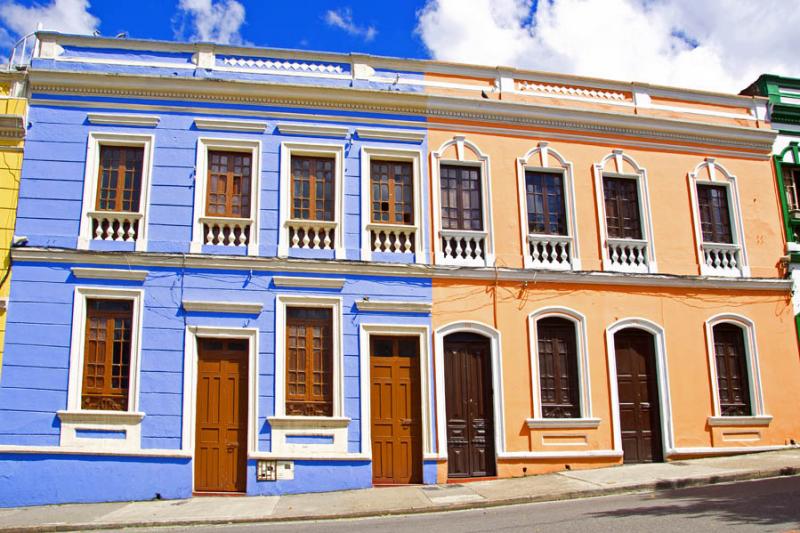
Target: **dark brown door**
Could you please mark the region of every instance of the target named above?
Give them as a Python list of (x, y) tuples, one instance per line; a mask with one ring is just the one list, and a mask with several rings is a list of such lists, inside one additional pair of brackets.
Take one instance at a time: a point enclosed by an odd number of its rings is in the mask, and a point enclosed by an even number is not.
[(495, 462), (490, 347), (489, 339), (475, 334), (457, 333), (444, 338), (445, 400), (446, 404), (448, 457), (448, 476), (454, 478), (491, 476), (495, 475)]
[(371, 337), (371, 434), (373, 461), (373, 484), (409, 484), (422, 482), (421, 405), (421, 396), (419, 378), (419, 337)]
[(616, 333), (615, 338), (620, 428), (625, 463), (655, 462), (663, 460), (660, 413), (654, 342), (653, 336), (645, 331), (634, 329), (627, 329)]
[(198, 339), (198, 371), (196, 417), (195, 472), (195, 490), (206, 492), (246, 492), (247, 432), (247, 410), (248, 340)]

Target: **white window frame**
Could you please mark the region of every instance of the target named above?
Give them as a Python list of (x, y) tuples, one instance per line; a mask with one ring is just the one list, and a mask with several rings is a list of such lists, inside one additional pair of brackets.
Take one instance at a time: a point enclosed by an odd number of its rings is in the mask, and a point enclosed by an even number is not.
[[(344, 415), (344, 364), (343, 355), (342, 316), (343, 302), (342, 297), (336, 296), (331, 297), (280, 294), (276, 295), (275, 313), (275, 402), (274, 415), (268, 418), (272, 431), (272, 454), (284, 454), (300, 457), (311, 457), (319, 455), (348, 455), (348, 430), (350, 419)], [(287, 307), (327, 308), (332, 310), (332, 356), (333, 360), (332, 377), (332, 416), (291, 416), (286, 414), (286, 327)], [(332, 437), (332, 444), (297, 444), (288, 442), (288, 437), (306, 435)]]
[[(289, 224), (292, 220), (291, 215), (292, 208), (291, 203), (292, 192), (291, 165), (292, 156), (334, 157), (334, 216), (335, 230), (333, 246), (335, 259), (346, 259), (346, 252), (344, 246), (344, 196), (345, 156), (343, 143), (295, 142), (283, 141), (280, 146), (280, 201), (279, 224), (278, 257), (289, 257), (290, 251)], [(302, 221), (311, 223), (315, 221)]]
[(403, 162), (412, 164), (413, 208), (414, 224), (400, 227), (415, 230), (414, 247), (415, 263), (424, 263), (425, 252), (423, 248), (423, 223), (421, 166), (422, 154), (420, 150), (377, 147), (364, 145), (361, 149), (361, 227), (362, 234), (361, 245), (361, 258), (365, 261), (372, 261), (371, 226), (397, 226), (393, 224), (372, 223), (371, 219), (372, 209), (371, 194), (371, 165), (372, 159)]
[(150, 187), (153, 163), (154, 134), (138, 134), (97, 132), (89, 132), (87, 146), (82, 209), (79, 228), (78, 249), (89, 249), (90, 244), (93, 240), (91, 214), (96, 213), (95, 208), (97, 199), (98, 177), (101, 147), (106, 146), (131, 147), (143, 147), (141, 192), (138, 214), (138, 227), (137, 236), (134, 246), (135, 251), (147, 251), (147, 243), (150, 202)]
[[(440, 170), (441, 165), (471, 166), (480, 168), (481, 174), (481, 190), (482, 200), (483, 230), (486, 245), (484, 251), (485, 261), (476, 266), (493, 266), (495, 262), (493, 231), (492, 200), (490, 166), (490, 158), (488, 154), (484, 154), (477, 145), (463, 136), (458, 135), (445, 142), (435, 151), (431, 152), (431, 158), (433, 225), (433, 248), (436, 264), (460, 264), (452, 261), (446, 262), (442, 248), (441, 239), (442, 226), (441, 221), (441, 193)], [(455, 147), (456, 159), (450, 159), (442, 157), (450, 147)], [(465, 148), (474, 154), (475, 159), (465, 159)]]
[[(652, 221), (652, 214), (650, 206), (647, 172), (630, 156), (619, 149), (615, 149), (598, 163), (592, 166), (595, 180), (596, 206), (598, 211), (601, 245), (601, 254), (604, 271), (622, 271), (614, 267), (608, 253), (608, 237), (604, 190), (604, 177), (632, 179), (636, 181), (643, 239), (647, 241), (647, 273), (658, 273)], [(609, 171), (605, 169), (609, 162), (613, 162), (613, 170)], [(633, 172), (625, 172), (625, 162), (631, 167)]]
[[(251, 190), (250, 235), (247, 247), (247, 255), (257, 256), (259, 248), (259, 232), (261, 181), (261, 142), (247, 139), (231, 138), (199, 137), (197, 141), (195, 173), (194, 217), (190, 249), (191, 253), (201, 253), (205, 240), (203, 218), (219, 218), (226, 221), (226, 217), (207, 217), (206, 210), (206, 200), (208, 176), (208, 153), (215, 150), (239, 152), (251, 154)], [(240, 219), (244, 221), (249, 219)]]
[[(182, 451), (194, 458), (195, 446), (198, 363), (199, 359), (198, 338), (225, 339), (239, 339), (248, 340), (248, 388), (247, 453), (249, 458), (258, 453), (258, 384), (259, 368), (258, 364), (259, 344), (259, 328), (238, 328), (189, 325), (185, 329), (183, 391)], [(194, 476), (191, 484), (194, 488)]]
[[(591, 390), (589, 368), (588, 346), (586, 328), (587, 321), (585, 315), (566, 307), (545, 307), (531, 313), (528, 318), (530, 344), (529, 349), (532, 371), (531, 375), (533, 411), (533, 419), (528, 419), (527, 423), (530, 428), (597, 428), (601, 419), (592, 417)], [(538, 321), (552, 317), (564, 319), (573, 324), (575, 333), (580, 409), (580, 418), (544, 418), (542, 414), (541, 388), (539, 366), (538, 335)]]
[[(697, 256), (701, 275), (724, 275), (749, 277), (751, 273), (746, 250), (740, 199), (736, 177), (712, 158), (707, 158), (688, 174), (689, 188), (692, 205), (693, 223)], [(697, 189), (699, 185), (711, 185), (725, 187), (727, 193), (729, 217), (733, 242), (729, 245), (722, 245), (730, 249), (738, 249), (740, 263), (735, 271), (724, 273), (707, 265), (705, 260), (704, 245), (714, 243), (705, 243), (703, 239)], [(707, 170), (707, 178), (701, 178), (702, 170)]]
[[(144, 293), (143, 289), (125, 289), (78, 286), (74, 290), (72, 325), (68, 383), (67, 410), (56, 413), (62, 418), (60, 446), (87, 449), (96, 448), (123, 451), (136, 451), (141, 449), (141, 432), (140, 423), (145, 414), (139, 411), (140, 368), (141, 354), (141, 337)], [(85, 339), (88, 299), (122, 300), (133, 301), (131, 333), (131, 347), (129, 369), (128, 407), (126, 411), (89, 410), (81, 408), (85, 347)], [(77, 430), (89, 430), (125, 432), (124, 439), (82, 438), (77, 437)]]
[[(755, 324), (752, 320), (742, 315), (731, 313), (722, 313), (710, 317), (705, 323), (706, 340), (709, 363), (714, 413), (708, 420), (710, 426), (727, 425), (768, 425), (773, 418), (766, 413), (764, 401)], [(742, 329), (744, 336), (745, 357), (747, 366), (750, 401), (752, 414), (748, 416), (721, 416), (719, 393), (713, 330), (715, 326), (725, 323), (731, 324)]]
[(435, 434), (431, 419), (432, 408), (431, 404), (432, 368), (429, 349), (430, 339), (430, 328), (426, 326), (420, 326), (396, 324), (383, 324), (361, 323), (359, 332), (360, 354), (360, 387), (362, 392), (360, 400), (361, 410), (361, 449), (363, 454), (372, 458), (371, 433), (371, 395), (365, 392), (371, 390), (371, 350), (370, 341), (372, 336), (395, 336), (419, 338), (419, 361), (421, 425), (422, 431), (421, 440), (423, 448), (423, 460), (434, 460), (439, 457), (436, 453), (434, 440)]
[[(575, 196), (573, 170), (573, 164), (565, 159), (559, 152), (550, 147), (548, 142), (542, 141), (517, 160), (518, 189), (520, 210), (520, 226), (524, 263), (525, 268), (549, 269), (558, 270), (580, 270), (581, 266), (577, 228), (577, 216), (575, 206)], [(562, 237), (569, 241), (569, 256), (567, 268), (557, 264), (549, 264), (535, 263), (530, 251), (528, 225), (528, 212), (526, 188), (526, 171), (555, 174), (562, 175), (563, 193), (566, 214), (567, 234)], [(558, 237), (549, 235), (542, 235), (542, 240)]]

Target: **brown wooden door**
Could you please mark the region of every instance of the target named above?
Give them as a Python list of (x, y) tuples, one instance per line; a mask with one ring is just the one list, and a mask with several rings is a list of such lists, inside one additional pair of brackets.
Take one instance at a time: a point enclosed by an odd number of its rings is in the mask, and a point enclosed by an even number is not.
[(371, 428), (373, 484), (409, 484), (422, 482), (421, 399), (419, 376), (419, 337), (395, 337), (373, 336), (371, 340)]
[(616, 333), (615, 338), (620, 428), (625, 463), (635, 463), (659, 461), (663, 460), (660, 413), (654, 342), (653, 336), (645, 331), (634, 329), (627, 329)]
[(491, 476), (495, 475), (495, 461), (490, 347), (489, 339), (476, 334), (459, 333), (448, 336), (444, 340), (445, 399), (447, 420), (448, 476), (454, 478)]
[(195, 464), (195, 490), (205, 492), (246, 492), (247, 432), (247, 412), (248, 340), (198, 339), (198, 377), (197, 386)]

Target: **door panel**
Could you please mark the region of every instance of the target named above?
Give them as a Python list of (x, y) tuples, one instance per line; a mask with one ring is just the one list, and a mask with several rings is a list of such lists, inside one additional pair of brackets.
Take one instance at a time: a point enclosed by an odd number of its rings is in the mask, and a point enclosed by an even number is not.
[(453, 334), (444, 339), (445, 365), (445, 398), (447, 418), (448, 462), (448, 476), (453, 477), (478, 477), (495, 475), (495, 462), (490, 347), (488, 338), (473, 334)]
[(373, 460), (373, 484), (409, 484), (422, 482), (422, 448), (421, 393), (419, 378), (419, 337), (375, 337), (371, 338), (371, 417)]
[(195, 468), (195, 490), (214, 492), (246, 492), (248, 343), (240, 340), (198, 339), (198, 371), (196, 417)]
[(656, 362), (653, 336), (645, 331), (634, 329), (627, 329), (617, 333), (615, 337), (620, 429), (625, 463), (633, 463), (661, 461), (663, 457)]

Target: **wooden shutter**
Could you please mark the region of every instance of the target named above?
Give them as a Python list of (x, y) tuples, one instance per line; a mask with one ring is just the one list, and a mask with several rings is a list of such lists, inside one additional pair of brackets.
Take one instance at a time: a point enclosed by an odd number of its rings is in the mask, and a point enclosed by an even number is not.
[(642, 239), (642, 233), (638, 194), (638, 185), (636, 179), (626, 178), (619, 178), (603, 177), (607, 232), (609, 238)]
[(305, 416), (332, 416), (333, 353), (332, 344), (332, 310), (323, 308), (310, 308), (288, 307), (286, 314), (286, 414)]
[(556, 235), (567, 235), (566, 213), (564, 198), (563, 178), (561, 174), (526, 171), (525, 175), (526, 183), (526, 194), (528, 214), (528, 229), (529, 233)]
[(140, 206), (144, 147), (101, 146), (98, 176), (96, 207), (97, 211), (139, 212)]
[(577, 418), (581, 416), (580, 409), (575, 324), (567, 319), (554, 317), (542, 319), (537, 322), (539, 373), (542, 414), (543, 418)]
[(441, 195), (441, 211), (442, 229), (482, 231), (483, 227), (481, 180), (481, 174), (479, 167), (466, 166), (442, 165), (440, 169)]
[(124, 411), (128, 410), (128, 395), (129, 391), (133, 301), (127, 300), (111, 300), (87, 299), (86, 328), (85, 337), (81, 408), (90, 409)]
[(796, 210), (800, 209), (800, 198), (798, 198), (798, 194), (800, 194), (800, 190), (798, 187), (798, 183), (800, 183), (800, 168), (794, 167), (786, 167), (785, 165), (783, 172), (784, 173), (783, 178), (787, 202), (789, 210)]
[(291, 156), (292, 189), (291, 193), (292, 205), (292, 218), (302, 220), (333, 221), (335, 212), (334, 199), (335, 159), (301, 156)]
[(372, 222), (389, 224), (414, 225), (413, 200), (412, 163), (372, 160), (370, 177), (371, 183), (371, 200)]
[(697, 185), (697, 192), (703, 242), (720, 243), (732, 243), (732, 237), (727, 187), (715, 185)]
[(720, 410), (721, 416), (748, 416), (752, 415), (750, 395), (749, 376), (746, 359), (744, 332), (742, 328), (732, 324), (717, 324), (713, 329)]
[(208, 151), (208, 177), (206, 215), (214, 217), (249, 218), (251, 210), (252, 156), (248, 153), (213, 151)]

